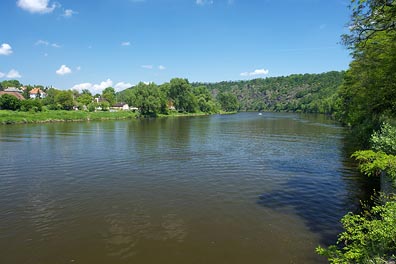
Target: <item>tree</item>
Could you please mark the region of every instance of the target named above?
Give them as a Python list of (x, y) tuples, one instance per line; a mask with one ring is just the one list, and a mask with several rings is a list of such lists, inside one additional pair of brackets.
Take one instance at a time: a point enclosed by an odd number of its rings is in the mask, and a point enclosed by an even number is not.
[(1, 87), (2, 85), (3, 89), (5, 89), (9, 87), (14, 87), (18, 88), (22, 86), (22, 84), (17, 80), (6, 80), (1, 82)]
[(195, 96), (192, 92), (192, 87), (189, 83), (187, 79), (175, 78), (170, 81), (169, 88), (169, 99), (173, 102), (175, 107), (178, 111), (185, 112), (196, 112), (198, 108), (198, 103)]
[(77, 102), (81, 103), (83, 105), (88, 106), (91, 102), (92, 104), (93, 99), (92, 95), (89, 93), (85, 93), (81, 94), (77, 99)]
[(237, 98), (234, 94), (228, 93), (220, 93), (219, 95), (218, 93), (217, 99), (219, 102), (221, 106), (221, 109), (227, 112), (230, 112), (237, 111), (239, 107)]
[(0, 109), (9, 110), (17, 110), (19, 109), (21, 104), (20, 100), (13, 96), (8, 94), (2, 94), (4, 95), (0, 96)]
[(344, 43), (352, 50), (353, 60), (346, 74), (345, 80), (340, 90), (338, 103), (339, 107), (338, 115), (342, 122), (350, 126), (359, 133), (359, 138), (367, 144), (370, 136), (373, 130), (378, 130), (382, 122), (387, 119), (396, 117), (396, 81), (396, 30), (395, 26), (396, 22), (396, 1), (382, 0), (352, 0), (353, 12), (351, 26), (351, 33), (344, 36)]
[(73, 92), (71, 91), (60, 91), (56, 94), (55, 99), (55, 103), (59, 105), (61, 109), (66, 110), (72, 110), (74, 105)]
[(396, 28), (396, 2), (393, 0), (352, 0), (351, 2), (352, 16), (349, 25), (350, 33), (342, 36), (343, 43), (350, 48), (355, 49), (359, 47), (365, 46), (366, 42), (378, 33), (383, 32), (388, 33), (394, 31)]
[(20, 110), (23, 111), (31, 111), (35, 112), (42, 111), (42, 100), (28, 99), (26, 100), (21, 101), (21, 105)]
[(140, 83), (133, 89), (135, 101), (134, 100), (133, 105), (139, 108), (142, 115), (150, 115), (155, 116), (161, 113), (166, 113), (166, 100), (164, 95), (161, 91), (158, 86), (153, 83), (147, 85), (143, 83)]
[(339, 236), (337, 243), (338, 245), (333, 245), (327, 248), (318, 247), (316, 251), (321, 255), (328, 257), (330, 263), (338, 264), (339, 263), (393, 263), (396, 258), (395, 254), (396, 250), (396, 201), (394, 197), (386, 197), (382, 196), (380, 199), (382, 203), (366, 210), (360, 214), (354, 214), (350, 213), (344, 216), (341, 221), (345, 230)]
[(102, 97), (108, 101), (110, 105), (114, 105), (116, 101), (116, 94), (115, 89), (111, 87), (109, 87), (105, 88), (102, 92)]

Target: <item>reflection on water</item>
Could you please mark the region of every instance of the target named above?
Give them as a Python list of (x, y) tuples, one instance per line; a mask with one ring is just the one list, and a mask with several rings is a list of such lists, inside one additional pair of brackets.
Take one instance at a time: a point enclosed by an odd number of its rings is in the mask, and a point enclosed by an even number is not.
[(288, 114), (267, 114), (243, 113), (238, 115), (185, 118), (149, 119), (145, 120), (0, 126), (0, 213), (0, 263), (230, 263), (318, 263), (326, 261), (313, 252), (318, 244), (333, 243), (340, 229), (339, 218), (345, 213), (358, 207), (360, 199), (366, 198), (373, 185), (357, 175), (355, 166), (349, 158), (350, 148), (343, 129), (323, 116)]

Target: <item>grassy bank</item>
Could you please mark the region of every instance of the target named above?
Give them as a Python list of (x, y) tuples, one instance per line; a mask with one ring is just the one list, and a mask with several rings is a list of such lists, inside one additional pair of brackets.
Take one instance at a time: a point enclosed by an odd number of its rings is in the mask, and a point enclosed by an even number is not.
[(74, 111), (63, 111), (59, 110), (55, 111), (35, 112), (20, 112), (16, 111), (0, 110), (0, 124), (19, 124), (34, 123), (57, 122), (84, 121), (105, 120), (130, 119), (136, 118), (138, 114), (131, 112), (124, 111), (116, 112), (96, 112)]

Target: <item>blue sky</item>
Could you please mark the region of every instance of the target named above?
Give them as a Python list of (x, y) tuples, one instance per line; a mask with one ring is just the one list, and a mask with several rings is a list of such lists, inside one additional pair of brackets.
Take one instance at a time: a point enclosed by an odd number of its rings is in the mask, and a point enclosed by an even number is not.
[(333, 70), (346, 70), (351, 59), (348, 50), (339, 44), (340, 35), (347, 32), (346, 24), (349, 20), (348, 2), (343, 0), (147, 0), (0, 0), (0, 16), (3, 22), (0, 32), (0, 81), (15, 78), (24, 84), (40, 84), (61, 89), (87, 89), (98, 92), (109, 85), (121, 90), (142, 81), (161, 84), (175, 77), (187, 78), (192, 82), (198, 81), (207, 82), (261, 78), (299, 73), (318, 73)]

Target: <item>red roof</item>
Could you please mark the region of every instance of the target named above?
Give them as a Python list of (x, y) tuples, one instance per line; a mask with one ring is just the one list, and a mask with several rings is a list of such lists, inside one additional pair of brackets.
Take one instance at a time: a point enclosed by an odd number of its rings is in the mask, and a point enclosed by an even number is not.
[(4, 94), (8, 94), (13, 96), (20, 100), (25, 100), (25, 99), (22, 94), (21, 94), (17, 92), (10, 92), (0, 91), (0, 96)]

